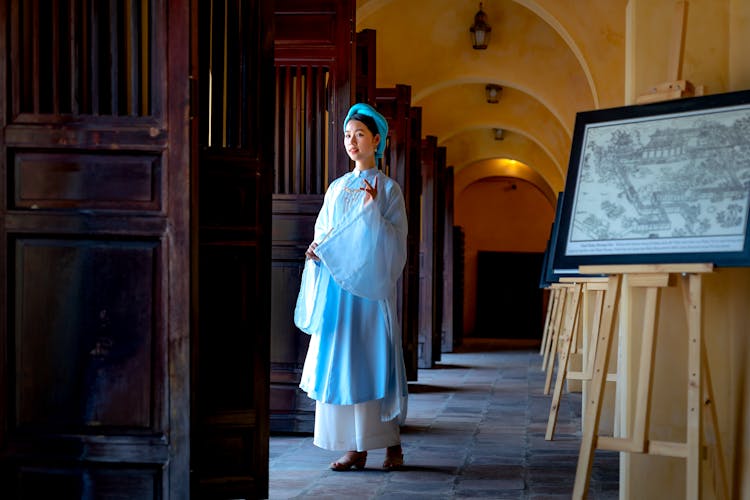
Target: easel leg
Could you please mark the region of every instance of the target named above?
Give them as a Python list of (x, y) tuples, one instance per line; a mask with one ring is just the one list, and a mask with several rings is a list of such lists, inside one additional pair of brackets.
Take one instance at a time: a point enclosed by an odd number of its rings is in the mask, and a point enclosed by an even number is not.
[[(694, 334), (690, 327), (697, 328), (700, 339), (700, 367), (702, 371), (702, 399), (699, 403), (709, 414), (710, 431), (705, 427), (699, 426), (706, 433), (699, 436), (709, 438), (699, 442), (700, 447), (698, 459), (704, 443), (712, 448), (715, 459), (714, 472), (716, 489), (716, 498), (723, 499), (729, 499), (729, 492), (726, 474), (726, 469), (713, 390), (712, 381), (705, 342), (700, 326), (702, 321), (702, 275), (683, 275), (682, 280), (683, 299), (689, 327), (688, 333), (689, 337), (689, 348), (692, 348)], [(692, 414), (688, 410), (688, 420)], [(689, 383), (693, 382), (691, 376)], [(688, 464), (688, 474), (690, 469)], [(693, 353), (689, 351), (689, 355)]]
[(647, 445), (650, 415), (650, 409), (656, 341), (656, 332), (655, 323), (657, 315), (659, 292), (658, 288), (650, 287), (646, 289), (645, 306), (643, 316), (643, 335), (641, 343), (641, 355), (639, 365), (639, 370), (634, 422), (631, 441), (640, 453), (647, 451)]
[(686, 497), (690, 499), (700, 499), (702, 489), (701, 470), (701, 456), (703, 431), (702, 426), (702, 409), (701, 398), (703, 394), (702, 353), (702, 346), (701, 275), (692, 274), (685, 277), (687, 281), (686, 305), (688, 336), (688, 376), (687, 399), (687, 449), (686, 472)]
[(620, 273), (609, 276), (607, 292), (602, 317), (602, 322), (597, 341), (597, 353), (592, 380), (590, 386), (590, 392), (585, 403), (584, 413), (587, 424), (584, 428), (577, 467), (573, 493), (573, 499), (581, 499), (586, 497), (590, 477), (598, 430), (609, 360), (609, 353), (614, 323), (614, 316), (620, 287), (621, 277)]
[(553, 436), (559, 410), (559, 405), (566, 372), (571, 352), (571, 347), (575, 339), (574, 330), (579, 309), (582, 285), (577, 283), (570, 293), (572, 293), (570, 307), (566, 310), (565, 325), (565, 330), (569, 334), (563, 341), (563, 347), (558, 364), (556, 380), (545, 437), (546, 440), (551, 440)]
[(549, 332), (552, 317), (553, 309), (557, 294), (557, 289), (549, 289), (549, 298), (542, 340), (540, 346), (540, 355), (544, 354)]
[[(602, 290), (597, 290), (594, 308), (594, 314), (590, 334), (590, 338), (586, 340), (584, 356), (583, 376), (582, 385), (582, 402), (583, 400), (582, 413), (585, 406), (585, 402), (590, 390), (590, 382), (593, 377), (593, 371), (597, 354), (597, 342), (601, 326), (602, 310), (606, 292)], [(582, 429), (586, 427), (587, 423), (585, 419), (585, 414), (582, 414), (581, 427)]]
[(552, 321), (551, 319), (550, 331), (547, 338), (542, 366), (542, 371), (548, 371), (550, 367), (550, 355), (556, 348), (557, 335), (561, 325), (560, 325), (567, 293), (567, 289), (557, 289), (557, 296), (554, 307)]
[(558, 315), (555, 324), (555, 329), (550, 348), (548, 352), (549, 357), (547, 364), (547, 368), (544, 392), (545, 395), (549, 394), (551, 385), (552, 375), (554, 371), (555, 360), (558, 350), (563, 328), (563, 312), (567, 312), (568, 308), (570, 307), (571, 293), (570, 289), (561, 290), (561, 306), (558, 310)]
[(712, 386), (712, 382), (706, 349), (704, 340), (702, 348), (702, 359), (704, 378), (704, 406), (710, 413), (711, 432), (710, 436), (711, 442), (706, 444), (712, 444), (714, 449), (715, 463), (714, 475), (719, 477), (714, 480), (718, 489), (716, 497), (719, 499), (729, 499), (729, 493), (726, 475), (726, 469), (717, 413)]

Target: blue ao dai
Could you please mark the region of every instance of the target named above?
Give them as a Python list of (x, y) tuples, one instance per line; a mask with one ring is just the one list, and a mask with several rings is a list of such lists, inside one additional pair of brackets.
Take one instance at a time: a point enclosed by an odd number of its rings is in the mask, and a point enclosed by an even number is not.
[[(306, 261), (294, 322), (311, 337), (300, 386), (316, 402), (319, 409), (324, 405), (353, 405), (368, 403), (367, 407), (377, 409), (381, 422), (402, 423), (406, 416), (407, 388), (403, 357), (400, 326), (396, 310), (397, 283), (406, 262), (407, 222), (403, 198), (399, 185), (376, 168), (362, 171), (356, 169), (331, 182), (315, 225), (316, 252), (321, 262)], [(376, 176), (378, 192), (375, 201), (364, 207), (364, 179), (374, 186)]]

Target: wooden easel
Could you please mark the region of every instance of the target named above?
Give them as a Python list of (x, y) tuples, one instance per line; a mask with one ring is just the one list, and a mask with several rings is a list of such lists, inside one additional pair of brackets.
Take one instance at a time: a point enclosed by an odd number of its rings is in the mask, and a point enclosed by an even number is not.
[[(702, 485), (701, 476), (701, 453), (705, 443), (712, 444), (716, 466), (718, 498), (728, 498), (725, 468), (709, 368), (702, 333), (702, 275), (713, 271), (712, 264), (674, 264), (668, 265), (594, 266), (581, 266), (581, 273), (601, 273), (609, 275), (608, 291), (604, 305), (597, 349), (593, 377), (584, 410), (585, 421), (572, 498), (585, 498), (590, 478), (594, 449), (686, 458), (686, 497), (692, 499), (700, 498)], [(683, 297), (687, 318), (688, 352), (687, 415), (687, 436), (685, 442), (672, 442), (649, 440), (649, 425), (656, 333), (657, 308), (660, 290), (668, 286), (673, 276), (679, 276), (683, 289)], [(619, 304), (620, 287), (626, 275), (629, 287), (645, 289), (641, 354), (638, 375), (633, 428), (629, 439), (598, 435), (598, 431), (614, 323), (613, 318)], [(704, 429), (703, 411), (708, 411), (711, 429)]]
[(545, 320), (545, 324), (543, 330), (543, 334), (540, 346), (540, 355), (544, 356), (547, 347), (547, 343), (551, 326), (553, 314), (553, 311), (557, 301), (559, 289), (550, 285), (545, 289), (549, 291), (549, 296)]
[[(561, 278), (561, 283), (570, 283), (573, 287), (569, 290), (572, 295), (570, 309), (566, 311), (564, 332), (568, 333), (567, 337), (561, 336), (562, 346), (560, 350), (556, 381), (549, 416), (545, 439), (552, 441), (557, 420), (562, 393), (565, 380), (575, 380), (588, 381), (592, 379), (594, 361), (596, 357), (597, 347), (596, 341), (599, 328), (604, 296), (607, 289), (607, 278), (597, 277), (579, 277), (575, 278)], [(591, 332), (581, 327), (584, 322), (582, 302), (587, 302), (588, 292), (594, 292), (594, 315)], [(582, 331), (583, 362), (582, 371), (568, 371), (570, 357), (577, 349), (577, 334)]]
[(687, 0), (675, 2), (675, 7), (672, 31), (672, 41), (668, 57), (667, 81), (654, 86), (636, 99), (636, 104), (643, 104), (703, 95), (705, 90), (703, 85), (694, 85), (689, 81), (681, 79), (688, 6)]
[(572, 289), (573, 285), (569, 283), (554, 283), (551, 288), (558, 291), (556, 305), (553, 309), (553, 317), (551, 321), (550, 331), (548, 336), (542, 365), (542, 369), (546, 371), (544, 394), (549, 394), (555, 362), (555, 354), (558, 350), (560, 339), (565, 333), (564, 328), (565, 324), (564, 319), (572, 306), (571, 302), (573, 298)]
[[(702, 329), (702, 275), (713, 271), (712, 264), (675, 264), (671, 265), (583, 266), (578, 270), (582, 273), (600, 273), (609, 275), (608, 290), (602, 314), (593, 374), (583, 412), (584, 426), (574, 486), (573, 499), (585, 498), (590, 479), (592, 462), (595, 449), (686, 458), (686, 498), (699, 499), (702, 493), (701, 454), (705, 444), (711, 444), (715, 465), (717, 498), (729, 498), (724, 462), (708, 361)], [(660, 290), (668, 286), (674, 277), (679, 277), (682, 288), (687, 321), (688, 363), (687, 408), (687, 434), (685, 443), (649, 440), (649, 422), (656, 334), (657, 307)], [(614, 315), (619, 305), (620, 288), (625, 276), (630, 288), (645, 288), (645, 297), (641, 353), (637, 384), (633, 428), (629, 439), (598, 435), (598, 430), (609, 360), (609, 350), (613, 335)], [(635, 101), (641, 104), (702, 95), (705, 88), (680, 79), (681, 75), (687, 16), (687, 1), (677, 1), (675, 5), (672, 43), (669, 54), (668, 81), (654, 86)], [(709, 413), (708, 426), (704, 428), (703, 412)]]
[(568, 285), (559, 283), (555, 283), (550, 286), (551, 292), (551, 308), (546, 322), (547, 328), (543, 336), (542, 349), (542, 353), (543, 357), (541, 371), (549, 371), (550, 352), (556, 347), (554, 347), (557, 341), (557, 334), (561, 328), (562, 312), (564, 310), (567, 293)]

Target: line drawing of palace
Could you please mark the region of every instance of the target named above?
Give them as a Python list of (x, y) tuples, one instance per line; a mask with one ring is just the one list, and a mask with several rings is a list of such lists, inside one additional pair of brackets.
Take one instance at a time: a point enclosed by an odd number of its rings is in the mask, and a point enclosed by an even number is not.
[(705, 116), (694, 118), (685, 126), (680, 128), (663, 124), (649, 132), (642, 124), (612, 125), (601, 131), (594, 129), (588, 130), (579, 179), (579, 203), (573, 210), (570, 241), (697, 237), (744, 234), (750, 193), (750, 110), (744, 110), (738, 119), (712, 119)]

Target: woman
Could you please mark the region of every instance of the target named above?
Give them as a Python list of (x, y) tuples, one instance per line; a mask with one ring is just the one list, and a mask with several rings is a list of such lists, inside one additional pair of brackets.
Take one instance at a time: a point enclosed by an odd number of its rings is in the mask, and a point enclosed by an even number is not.
[(398, 427), (406, 417), (407, 390), (400, 327), (396, 312), (396, 284), (405, 266), (407, 223), (403, 197), (398, 184), (377, 169), (377, 160), (383, 156), (388, 129), (386, 119), (368, 104), (359, 103), (350, 109), (344, 122), (344, 142), (348, 155), (356, 164), (354, 170), (331, 182), (316, 222), (314, 239), (306, 252), (306, 261), (294, 322), (311, 337), (300, 386), (317, 403), (313, 444), (324, 449), (348, 451), (330, 466), (332, 470), (341, 471), (364, 467), (369, 449), (386, 448), (385, 469), (399, 468), (404, 464)]

